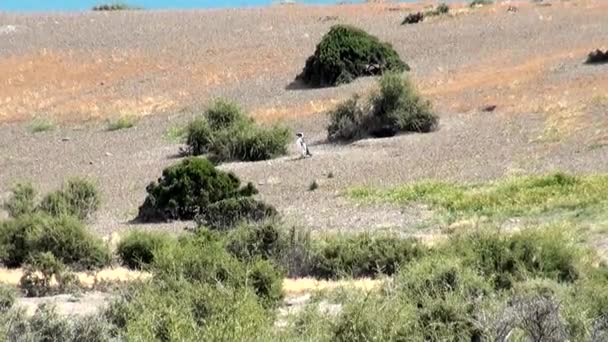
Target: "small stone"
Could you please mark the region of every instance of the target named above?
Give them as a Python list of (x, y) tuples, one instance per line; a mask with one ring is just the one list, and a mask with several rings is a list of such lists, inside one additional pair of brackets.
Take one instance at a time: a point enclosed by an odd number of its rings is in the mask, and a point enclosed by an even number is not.
[(65, 141), (69, 141), (72, 140), (68, 137), (64, 137), (60, 140)]
[(105, 152), (105, 155), (108, 156), (112, 156), (113, 154), (109, 152)]

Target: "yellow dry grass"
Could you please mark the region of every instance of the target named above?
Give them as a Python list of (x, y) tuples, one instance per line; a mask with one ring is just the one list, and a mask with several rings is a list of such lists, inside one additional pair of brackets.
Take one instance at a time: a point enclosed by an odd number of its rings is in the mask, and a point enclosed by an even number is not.
[(306, 293), (320, 290), (331, 289), (342, 287), (349, 287), (366, 290), (370, 290), (381, 284), (381, 280), (377, 280), (368, 278), (345, 280), (330, 281), (326, 280), (319, 280), (311, 278), (306, 278), (288, 279), (290, 278), (284, 280), (283, 285), (283, 289), (286, 294), (295, 294)]
[[(294, 279), (286, 278), (283, 283), (283, 288), (286, 294), (294, 294), (307, 293), (320, 290), (331, 289), (342, 287), (349, 287), (366, 290), (370, 290), (381, 284), (381, 280), (376, 280), (368, 278), (345, 280), (330, 281), (326, 280), (319, 280), (311, 278), (298, 278)], [(146, 279), (150, 277), (149, 273), (131, 270), (122, 267), (105, 269), (95, 273), (78, 272), (77, 275), (82, 285), (90, 287), (97, 282), (125, 282)], [(0, 268), (0, 283), (17, 286), (23, 273), (23, 269), (10, 269)]]
[[(119, 282), (133, 281), (135, 280), (148, 278), (150, 275), (149, 273), (131, 270), (121, 267), (116, 267), (118, 268), (105, 269), (95, 273), (78, 272), (77, 275), (82, 285), (87, 286), (91, 286), (100, 281)], [(18, 285), (19, 281), (23, 274), (23, 269), (8, 269), (2, 268), (0, 271), (0, 282), (11, 285)]]

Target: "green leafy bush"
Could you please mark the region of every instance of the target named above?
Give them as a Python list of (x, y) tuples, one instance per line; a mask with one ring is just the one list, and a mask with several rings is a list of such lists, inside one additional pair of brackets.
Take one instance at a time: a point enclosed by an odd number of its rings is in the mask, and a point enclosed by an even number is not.
[(255, 192), (255, 188), (249, 184), (244, 188), (240, 188), (240, 180), (232, 173), (227, 173), (217, 169), (209, 160), (195, 157), (189, 157), (176, 164), (166, 168), (158, 182), (151, 182), (146, 189), (148, 194), (144, 202), (139, 208), (138, 219), (145, 221), (182, 219), (192, 219), (199, 213), (203, 212), (211, 204), (225, 199), (251, 195)]
[(399, 132), (430, 132), (437, 128), (438, 118), (432, 111), (430, 103), (422, 99), (409, 80), (403, 78), (399, 75), (390, 73), (383, 76), (379, 81), (380, 91), (372, 95), (367, 104), (361, 104), (359, 98), (355, 97), (339, 105), (333, 110), (329, 112), (328, 139), (332, 141), (350, 141), (362, 138), (366, 136), (381, 137), (393, 136)]
[(448, 252), (461, 256), (466, 264), (475, 268), (488, 279), (492, 280), (496, 289), (510, 289), (514, 283), (529, 278), (537, 277), (562, 282), (573, 282), (580, 277), (581, 271), (577, 261), (581, 259), (581, 250), (569, 239), (562, 233), (555, 229), (545, 229), (537, 231), (527, 230), (511, 236), (507, 236), (498, 232), (477, 232), (469, 234), (458, 234), (452, 237)]
[(235, 198), (229, 198), (210, 204), (197, 219), (200, 224), (213, 229), (228, 229), (233, 228), (240, 223), (254, 223), (275, 217), (279, 214), (274, 207), (250, 197), (239, 197)]
[(35, 197), (36, 193), (34, 187), (29, 183), (21, 183), (16, 185), (12, 189), (12, 195), (5, 204), (4, 202), (4, 207), (8, 213), (12, 217), (16, 217), (33, 213), (35, 209)]
[(53, 216), (70, 215), (75, 216), (82, 220), (91, 216), (100, 206), (100, 195), (95, 185), (89, 180), (82, 178), (73, 178), (68, 180), (67, 184), (60, 190), (50, 193), (44, 197), (40, 204), (39, 209)]
[(167, 234), (141, 231), (132, 231), (124, 238), (119, 241), (117, 248), (117, 253), (125, 266), (132, 269), (140, 269), (149, 265), (154, 261), (154, 252), (161, 248), (173, 240)]
[(316, 277), (335, 279), (343, 276), (360, 277), (372, 277), (382, 274), (391, 275), (408, 262), (421, 256), (425, 249), (413, 239), (402, 239), (398, 237), (386, 236), (372, 236), (368, 234), (358, 234), (351, 236), (340, 236), (332, 237), (319, 241), (315, 248), (313, 267), (310, 274)]
[(314, 54), (307, 59), (304, 69), (296, 78), (311, 86), (317, 87), (332, 86), (350, 82), (358, 77), (381, 74), (388, 71), (400, 72), (409, 70), (409, 66), (400, 59), (397, 53), (389, 43), (381, 42), (375, 37), (358, 28), (346, 25), (334, 25), (317, 46)]
[(274, 265), (259, 259), (254, 259), (247, 261), (242, 261), (236, 258), (227, 251), (222, 236), (202, 229), (193, 236), (186, 236), (179, 239), (178, 243), (168, 245), (158, 250), (155, 256), (151, 270), (159, 280), (170, 282), (179, 280), (214, 285), (220, 283), (224, 286), (236, 288), (247, 287), (259, 295), (261, 303), (267, 306), (274, 306), (282, 297), (281, 291), (282, 287), (282, 275), (275, 269)]
[(202, 116), (197, 118), (188, 125), (186, 142), (189, 147), (189, 153), (194, 155), (209, 154), (209, 158), (219, 162), (232, 160), (253, 161), (270, 159), (286, 153), (286, 145), (290, 135), (288, 129), (280, 126), (266, 127), (257, 126), (235, 103), (220, 99), (212, 104)]
[(29, 256), (41, 252), (49, 252), (62, 262), (73, 267), (89, 269), (102, 267), (109, 264), (110, 260), (109, 250), (101, 240), (90, 234), (79, 220), (68, 216), (52, 217), (42, 214), (23, 215), (17, 218), (0, 222), (0, 244), (7, 253), (1, 260), (4, 265), (10, 267), (17, 267), (24, 263)]

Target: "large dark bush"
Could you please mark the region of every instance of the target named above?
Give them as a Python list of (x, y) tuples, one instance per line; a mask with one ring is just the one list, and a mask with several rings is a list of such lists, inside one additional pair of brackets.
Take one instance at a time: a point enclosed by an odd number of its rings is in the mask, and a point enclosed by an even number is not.
[(367, 136), (380, 137), (392, 136), (400, 132), (431, 132), (437, 127), (438, 119), (432, 110), (430, 103), (422, 99), (410, 81), (397, 74), (390, 73), (383, 76), (379, 82), (380, 90), (372, 95), (367, 103), (362, 103), (357, 96), (339, 105), (329, 113), (330, 122), (328, 126), (328, 137), (330, 141), (350, 141), (362, 138)]
[(202, 212), (211, 204), (225, 199), (251, 195), (254, 190), (253, 184), (240, 188), (240, 180), (232, 173), (228, 173), (217, 169), (209, 160), (195, 157), (191, 157), (183, 160), (179, 163), (169, 167), (164, 170), (161, 178), (156, 182), (150, 183), (146, 188), (148, 195), (139, 210), (138, 219), (145, 221), (182, 219), (192, 219), (198, 214)]
[(389, 43), (381, 42), (375, 37), (358, 28), (346, 25), (334, 25), (317, 46), (313, 55), (308, 58), (302, 72), (296, 78), (311, 86), (318, 87), (333, 86), (350, 82), (358, 77), (381, 74), (388, 71), (402, 72), (409, 69), (408, 65), (402, 61), (397, 53)]
[(32, 214), (5, 221), (0, 223), (0, 244), (6, 252), (1, 261), (6, 267), (19, 267), (31, 255), (44, 252), (49, 252), (62, 262), (70, 266), (87, 269), (98, 268), (109, 264), (110, 260), (109, 250), (101, 240), (90, 234), (79, 220), (70, 216), (52, 217), (42, 214)]
[(186, 141), (189, 147), (189, 152), (194, 155), (208, 154), (209, 158), (219, 162), (232, 160), (253, 161), (271, 159), (286, 153), (286, 146), (290, 136), (288, 129), (281, 126), (265, 127), (259, 126), (250, 118), (234, 103), (221, 99), (214, 102), (201, 117), (197, 118), (188, 125)]

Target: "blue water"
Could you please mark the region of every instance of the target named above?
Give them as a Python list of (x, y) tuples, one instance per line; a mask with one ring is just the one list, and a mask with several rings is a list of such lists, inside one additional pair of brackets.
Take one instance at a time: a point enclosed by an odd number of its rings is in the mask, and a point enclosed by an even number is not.
[[(178, 9), (211, 8), (245, 7), (269, 5), (276, 2), (276, 0), (126, 0), (122, 1), (110, 0), (0, 0), (0, 11), (34, 11), (38, 12), (45, 11), (77, 11), (90, 10), (92, 7), (101, 3), (126, 3), (133, 6), (139, 6), (148, 9)], [(336, 0), (297, 0), (297, 3), (324, 4), (328, 4), (340, 2)], [(350, 2), (359, 2), (355, 0)]]

